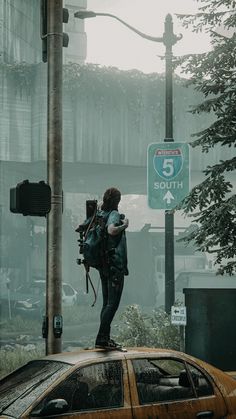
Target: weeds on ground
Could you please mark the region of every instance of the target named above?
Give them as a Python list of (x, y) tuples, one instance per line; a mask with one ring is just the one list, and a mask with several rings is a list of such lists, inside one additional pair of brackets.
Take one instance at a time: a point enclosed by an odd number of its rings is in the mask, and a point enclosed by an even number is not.
[(20, 333), (27, 333), (31, 334), (33, 329), (34, 331), (39, 329), (39, 336), (41, 332), (42, 323), (41, 319), (31, 319), (23, 318), (20, 316), (15, 316), (10, 319), (6, 319), (6, 318), (1, 321), (1, 334), (8, 332), (6, 333), (18, 331)]
[(38, 349), (27, 351), (23, 348), (17, 348), (11, 351), (2, 349), (0, 351), (0, 378), (2, 378), (6, 375), (23, 365), (30, 361), (31, 360), (36, 359), (41, 357), (45, 354), (44, 353), (43, 349)]

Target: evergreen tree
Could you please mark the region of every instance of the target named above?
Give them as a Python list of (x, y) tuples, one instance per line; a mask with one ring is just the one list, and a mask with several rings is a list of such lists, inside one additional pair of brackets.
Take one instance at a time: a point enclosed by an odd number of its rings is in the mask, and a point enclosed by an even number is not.
[[(221, 274), (227, 273), (234, 274), (236, 270), (236, 198), (229, 176), (236, 168), (235, 148), (236, 144), (236, 33), (231, 29), (236, 29), (236, 0), (195, 0), (201, 3), (197, 15), (177, 15), (185, 28), (191, 27), (194, 32), (207, 31), (210, 36), (212, 47), (209, 52), (198, 54), (192, 54), (182, 57), (178, 62), (182, 67), (184, 73), (191, 75), (186, 84), (193, 86), (198, 91), (203, 93), (203, 101), (191, 109), (192, 114), (199, 114), (205, 112), (214, 114), (213, 122), (209, 127), (193, 135), (195, 138), (191, 145), (195, 147), (200, 146), (203, 153), (210, 153), (215, 146), (220, 145), (223, 149), (230, 147), (232, 158), (221, 160), (216, 164), (208, 167), (204, 170), (205, 178), (203, 182), (194, 187), (181, 204), (184, 213), (193, 216), (197, 227), (193, 229), (184, 240), (187, 242), (194, 241), (199, 250), (215, 254), (215, 262), (218, 266)], [(216, 29), (220, 27), (233, 34), (225, 36)]]

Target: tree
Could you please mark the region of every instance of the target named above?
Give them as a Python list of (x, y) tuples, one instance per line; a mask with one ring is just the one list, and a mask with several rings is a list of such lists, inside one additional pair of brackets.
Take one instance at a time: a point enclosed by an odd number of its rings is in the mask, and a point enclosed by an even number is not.
[[(228, 175), (236, 169), (236, 159), (234, 151), (236, 144), (236, 34), (232, 30), (236, 25), (236, 0), (196, 0), (202, 3), (197, 15), (177, 15), (185, 28), (191, 27), (194, 32), (207, 31), (210, 36), (212, 48), (209, 52), (198, 54), (189, 54), (176, 61), (182, 66), (183, 73), (191, 75), (187, 83), (203, 94), (203, 101), (189, 111), (196, 115), (204, 112), (213, 114), (214, 118), (210, 126), (200, 132), (193, 134), (195, 138), (191, 144), (193, 147), (200, 146), (203, 153), (209, 153), (218, 145), (225, 149), (229, 147), (232, 151), (232, 158), (221, 160), (215, 165), (209, 166), (204, 170), (205, 178), (203, 182), (195, 186), (181, 204), (184, 213), (193, 216), (197, 226), (184, 240), (187, 242), (194, 241), (199, 250), (216, 254), (214, 263), (219, 266), (218, 270), (220, 274), (228, 273), (233, 275), (236, 271), (236, 217), (235, 213), (236, 205), (236, 197), (233, 191), (233, 186)], [(232, 36), (222, 34), (216, 29), (220, 26), (226, 31), (232, 31)]]

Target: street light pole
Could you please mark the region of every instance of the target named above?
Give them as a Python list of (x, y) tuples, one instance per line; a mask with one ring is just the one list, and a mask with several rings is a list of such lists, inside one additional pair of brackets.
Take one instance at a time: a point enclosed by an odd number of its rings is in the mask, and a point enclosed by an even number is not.
[[(90, 18), (98, 16), (107, 16), (115, 19), (143, 38), (155, 42), (163, 43), (166, 47), (165, 56), (165, 137), (164, 142), (173, 142), (173, 76), (172, 53), (172, 47), (182, 38), (182, 34), (178, 36), (173, 33), (173, 25), (172, 18), (170, 14), (167, 15), (165, 21), (165, 31), (162, 37), (156, 37), (150, 36), (138, 30), (113, 14), (96, 12), (86, 10), (84, 11), (79, 11), (74, 14), (75, 17), (82, 19)], [(171, 306), (174, 304), (175, 296), (174, 259), (174, 215), (172, 211), (166, 211), (165, 214), (165, 311), (170, 314), (171, 310)]]
[[(165, 137), (164, 142), (174, 142), (173, 135), (173, 76), (172, 53), (172, 46), (176, 43), (178, 39), (173, 32), (173, 24), (171, 15), (167, 14), (165, 21), (165, 31), (163, 35), (163, 42), (166, 48), (165, 57), (165, 78), (166, 76), (165, 85)], [(175, 298), (175, 281), (174, 258), (174, 215), (172, 211), (165, 211), (165, 311), (170, 314), (172, 305), (174, 304)]]

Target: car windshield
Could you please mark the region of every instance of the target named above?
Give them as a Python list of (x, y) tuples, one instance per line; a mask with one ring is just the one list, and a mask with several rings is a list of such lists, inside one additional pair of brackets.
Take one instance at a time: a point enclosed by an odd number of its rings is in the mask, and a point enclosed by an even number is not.
[(74, 295), (74, 291), (73, 288), (66, 284), (63, 285), (63, 289), (64, 291), (66, 296), (72, 296)]
[(39, 397), (47, 387), (48, 387), (64, 372), (72, 366), (70, 364), (54, 361), (40, 360), (30, 362), (24, 366), (18, 369), (0, 381), (0, 392), (1, 396), (0, 401), (0, 414), (4, 412), (6, 414), (12, 415), (13, 417), (17, 417), (25, 411), (35, 399)]

